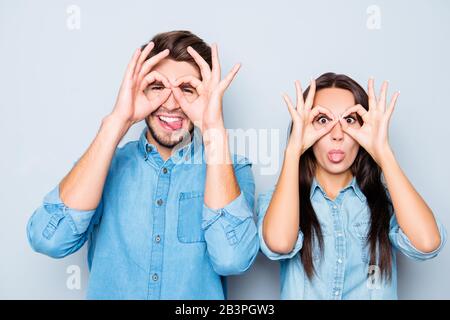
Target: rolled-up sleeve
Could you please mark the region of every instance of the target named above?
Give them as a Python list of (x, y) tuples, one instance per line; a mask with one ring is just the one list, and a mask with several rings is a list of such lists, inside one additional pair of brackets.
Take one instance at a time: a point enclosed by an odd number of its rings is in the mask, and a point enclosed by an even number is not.
[(72, 209), (65, 205), (60, 198), (58, 185), (44, 197), (42, 205), (33, 213), (28, 222), (27, 227), (27, 238), (34, 251), (56, 258), (62, 258), (77, 251), (87, 241), (87, 231), (94, 217), (101, 213), (102, 204), (100, 204), (97, 209), (85, 211), (77, 210)]
[(303, 234), (299, 229), (298, 236), (296, 242), (292, 251), (286, 254), (282, 254), (274, 252), (270, 250), (265, 242), (263, 235), (263, 222), (275, 188), (274, 186), (273, 188), (258, 197), (257, 216), (258, 214), (258, 232), (261, 250), (268, 258), (272, 260), (276, 260), (289, 259), (293, 257), (301, 250), (303, 243)]
[(244, 272), (251, 266), (255, 259), (259, 249), (259, 245), (256, 226), (253, 216), (254, 204), (254, 192), (255, 188), (253, 174), (251, 170), (251, 164), (247, 158), (240, 157), (234, 165), (235, 174), (241, 191), (238, 197), (233, 200), (223, 208), (217, 209), (211, 209), (203, 203), (203, 212), (202, 227), (205, 233), (205, 238), (207, 245), (207, 251), (211, 262), (215, 271), (219, 274), (224, 276), (240, 274)]
[(434, 251), (430, 252), (424, 252), (416, 248), (411, 242), (407, 236), (400, 227), (394, 214), (393, 213), (390, 223), (390, 228), (389, 237), (392, 244), (394, 248), (398, 250), (408, 257), (417, 260), (427, 260), (433, 258), (437, 256), (444, 246), (447, 238), (446, 229), (438, 219), (436, 219), (441, 241), (439, 246)]

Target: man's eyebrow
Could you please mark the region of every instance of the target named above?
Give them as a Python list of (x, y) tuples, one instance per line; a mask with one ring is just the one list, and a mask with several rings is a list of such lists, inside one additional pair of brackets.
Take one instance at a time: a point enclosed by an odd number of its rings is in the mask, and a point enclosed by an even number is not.
[(196, 89), (189, 83), (182, 83), (180, 86), (181, 88), (186, 89), (186, 88), (189, 89), (189, 88), (192, 89)]
[(162, 82), (158, 80), (153, 82), (149, 85), (152, 86), (157, 86), (155, 85), (160, 86), (164, 86)]

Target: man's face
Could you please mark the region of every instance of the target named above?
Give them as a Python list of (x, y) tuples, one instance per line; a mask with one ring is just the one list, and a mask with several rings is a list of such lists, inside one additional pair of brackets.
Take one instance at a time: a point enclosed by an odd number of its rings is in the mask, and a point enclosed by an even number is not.
[[(183, 136), (187, 133), (192, 133), (194, 126), (192, 122), (187, 117), (174, 97), (172, 92), (165, 102), (145, 119), (151, 135), (157, 143), (167, 148), (172, 148), (183, 140)], [(180, 62), (169, 59), (164, 59), (155, 66), (152, 70), (156, 71), (166, 77), (170, 83), (174, 83), (179, 78), (187, 76), (193, 76), (201, 80), (199, 70), (188, 62)], [(157, 81), (149, 85), (145, 91), (149, 99), (159, 94), (164, 87), (162, 83)], [(197, 93), (195, 89), (188, 84), (180, 84), (180, 88), (188, 101), (194, 101), (197, 97)]]

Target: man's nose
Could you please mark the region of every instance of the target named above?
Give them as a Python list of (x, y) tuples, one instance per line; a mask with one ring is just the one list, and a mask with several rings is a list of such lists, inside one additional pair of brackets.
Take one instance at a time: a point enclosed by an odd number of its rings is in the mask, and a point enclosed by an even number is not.
[(343, 139), (344, 137), (344, 133), (342, 129), (342, 126), (340, 122), (337, 122), (333, 128), (332, 127), (331, 134), (331, 138), (334, 140), (339, 141)]
[(174, 96), (173, 92), (172, 91), (166, 101), (162, 104), (163, 107), (169, 110), (174, 110), (179, 108), (180, 107)]

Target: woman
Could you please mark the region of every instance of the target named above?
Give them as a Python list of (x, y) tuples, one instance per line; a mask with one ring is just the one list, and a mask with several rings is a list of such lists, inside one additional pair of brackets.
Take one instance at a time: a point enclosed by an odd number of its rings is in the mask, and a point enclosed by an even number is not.
[(395, 93), (386, 108), (386, 100), (388, 83), (384, 81), (379, 98), (375, 96), (373, 79), (369, 80), (368, 95), (361, 86), (348, 76), (326, 73), (311, 82), (310, 86), (302, 96), (301, 84), (296, 80), (296, 108), (286, 94), (284, 98), (292, 119), (290, 133), (280, 177), (275, 187), (259, 198), (258, 211), (261, 249), (271, 260), (281, 260), (281, 299), (397, 299), (396, 253), (397, 249), (410, 258), (423, 260), (435, 257), (444, 246), (446, 235), (444, 227), (435, 220), (433, 213), (405, 176), (395, 158), (388, 141), (388, 126), (399, 92)]

